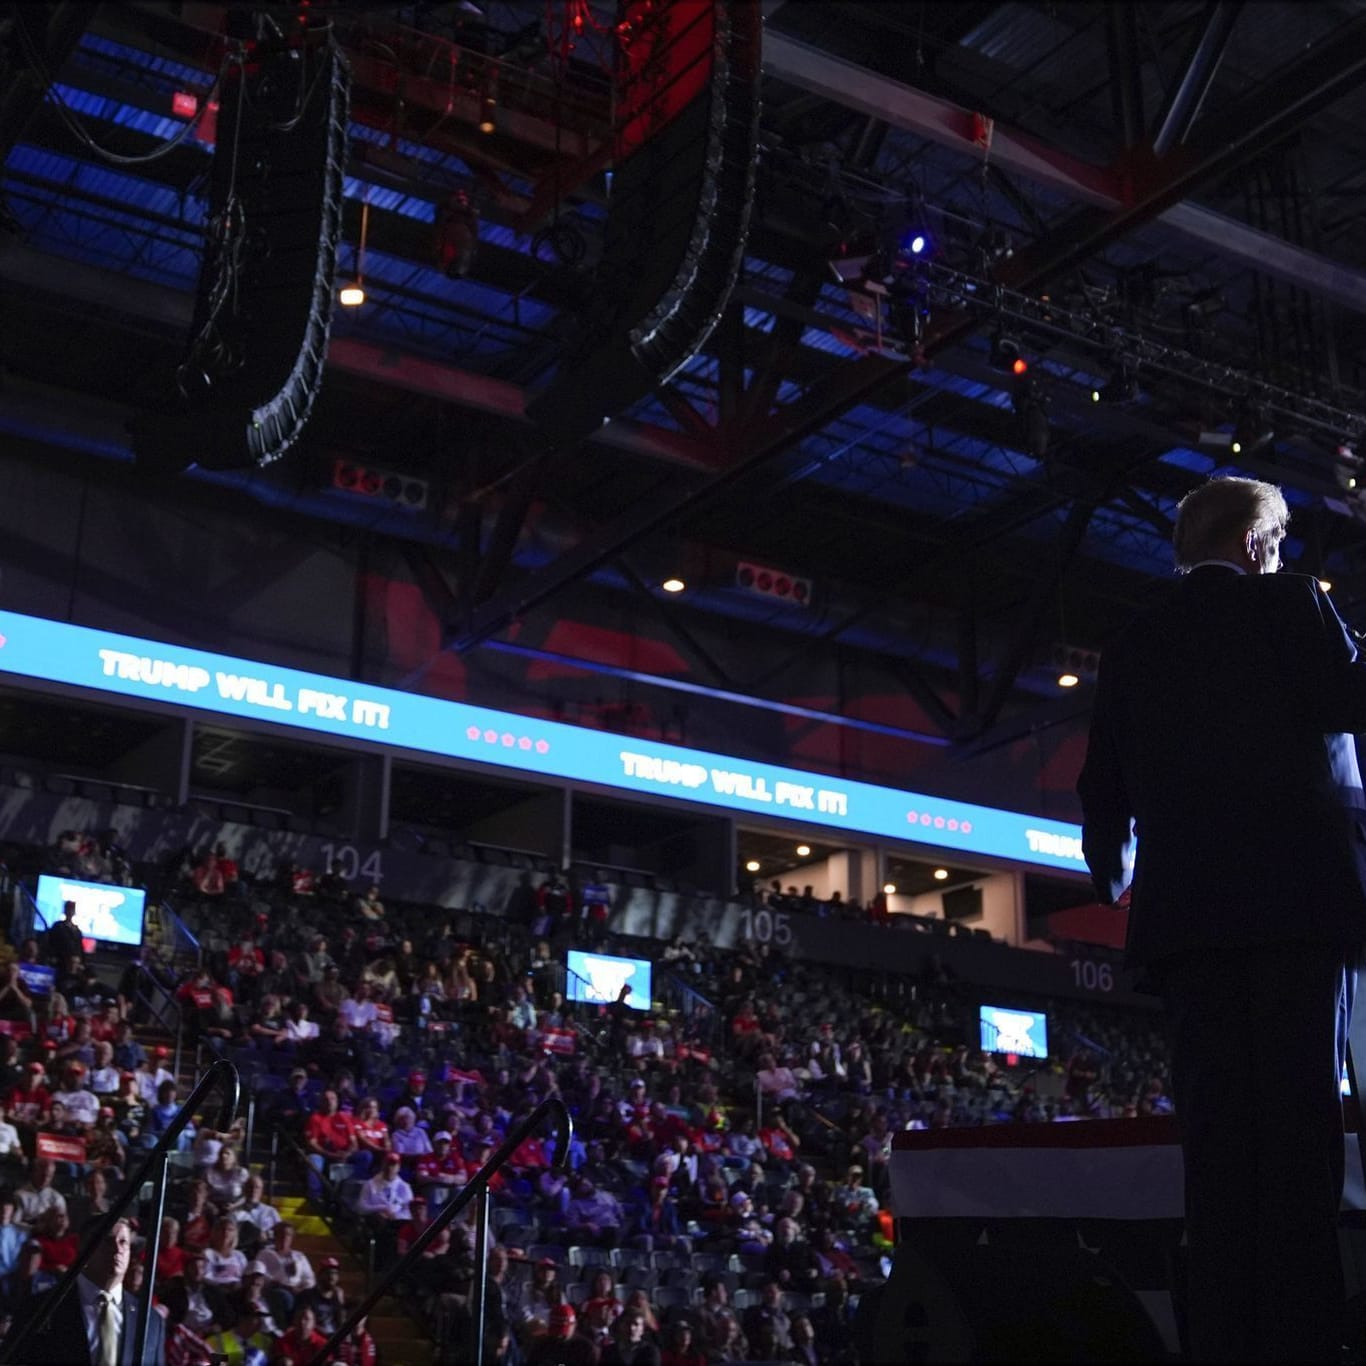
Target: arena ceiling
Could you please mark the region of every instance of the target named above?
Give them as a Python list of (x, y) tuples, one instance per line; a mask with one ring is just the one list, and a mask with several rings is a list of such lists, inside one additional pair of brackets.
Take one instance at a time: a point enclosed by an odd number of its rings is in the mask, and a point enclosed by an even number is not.
[[(647, 598), (701, 679), (721, 692), (767, 697), (779, 675), (834, 650), (870, 655), (892, 667), (946, 741), (978, 749), (1085, 711), (1088, 658), (1170, 570), (1169, 527), (1177, 500), (1209, 472), (1237, 470), (1278, 480), (1293, 501), (1292, 565), (1330, 580), (1344, 615), (1366, 625), (1366, 513), (1353, 484), (1366, 410), (1366, 117), (1366, 7), (1356, 3), (1020, 3), (767, 0), (758, 190), (742, 278), (720, 326), (681, 375), (584, 446), (549, 456), (521, 415), (526, 398), (555, 371), (600, 255), (608, 187), (591, 154), (608, 127), (607, 54), (586, 40), (565, 56), (562, 0), (466, 0), (408, 5), (312, 5), (332, 17), (356, 68), (344, 262), (352, 262), (367, 204), (367, 305), (337, 315), (326, 383), (303, 442), (278, 466), (244, 475), (182, 476), (185, 498), (247, 497), (399, 543), (448, 624), (451, 651), (514, 650), (509, 625), (553, 616), (567, 591)], [(9, 95), (0, 105), (3, 427), (66, 460), (128, 463), (127, 418), (160, 403), (183, 348), (199, 261), (209, 149), (172, 111), (176, 93), (207, 94), (225, 7), (188, 2), (50, 6), (47, 27), (16, 40), (17, 5), (2, 6)], [(919, 337), (888, 319), (880, 347), (863, 297), (834, 268), (911, 227), (929, 236)], [(424, 509), (384, 509), (332, 486), (339, 459), (427, 481)], [(437, 208), (465, 188), (478, 211), (478, 239), (463, 277), (439, 269)], [(458, 52), (498, 63), (504, 92), (497, 131), (481, 135), (458, 89)], [(783, 644), (759, 671), (698, 645), (704, 624)], [(738, 589), (740, 560), (811, 581), (805, 605)], [(1045, 423), (1018, 411), (996, 341), (1027, 355)], [(52, 98), (22, 98), (23, 80), (41, 87), (34, 39), (65, 104), (108, 157), (77, 137)], [(1079, 646), (1083, 687), (1059, 694), (1057, 645)], [(690, 586), (676, 601), (660, 595), (660, 580), (677, 570)], [(589, 30), (610, 28), (611, 6), (591, 5)]]

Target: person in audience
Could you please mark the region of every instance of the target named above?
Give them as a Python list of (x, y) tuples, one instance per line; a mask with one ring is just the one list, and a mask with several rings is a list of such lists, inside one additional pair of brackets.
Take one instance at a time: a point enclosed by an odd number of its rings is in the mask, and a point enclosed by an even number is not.
[(284, 1331), (284, 1325), (277, 1322), (267, 1300), (269, 1282), (261, 1263), (254, 1260), (249, 1262), (240, 1286), (232, 1302), (232, 1306), (239, 1315), (249, 1306), (259, 1317), (261, 1331), (273, 1340)]
[(222, 1331), (231, 1316), (231, 1309), (222, 1290), (208, 1281), (206, 1275), (207, 1258), (203, 1250), (192, 1250), (186, 1256), (180, 1278), (167, 1286), (161, 1297), (166, 1307), (169, 1321), (173, 1324), (183, 1324), (201, 1339)]
[(400, 1155), (391, 1151), (383, 1158), (380, 1171), (362, 1185), (357, 1204), (359, 1212), (384, 1224), (398, 1224), (408, 1219), (414, 1195), (412, 1187), (400, 1174)]
[(667, 1326), (664, 1332), (664, 1346), (659, 1358), (661, 1366), (707, 1366), (706, 1354), (693, 1341), (693, 1326), (685, 1319), (679, 1318)]
[(405, 1159), (413, 1159), (432, 1152), (432, 1147), (427, 1131), (417, 1126), (415, 1113), (409, 1105), (399, 1105), (394, 1112), (390, 1138), (391, 1151)]
[(247, 1258), (238, 1247), (238, 1223), (229, 1215), (219, 1216), (213, 1226), (208, 1246), (205, 1251), (205, 1278), (209, 1283), (222, 1289), (232, 1290), (239, 1286), (247, 1266)]
[(47, 932), (47, 952), (49, 961), (56, 964), (69, 964), (73, 957), (83, 963), (85, 955), (84, 934), (76, 922), (77, 907), (75, 900), (66, 900), (63, 904), (61, 919), (51, 926)]
[(369, 1096), (362, 1101), (356, 1112), (353, 1126), (357, 1144), (357, 1151), (352, 1160), (359, 1175), (370, 1175), (375, 1171), (384, 1154), (390, 1149), (390, 1133), (388, 1124), (381, 1116), (377, 1097)]
[(15, 1221), (21, 1229), (31, 1233), (36, 1227), (41, 1216), (49, 1210), (57, 1209), (66, 1214), (66, 1199), (52, 1184), (55, 1171), (53, 1160), (46, 1158), (38, 1158), (30, 1165), (28, 1181), (17, 1189)]
[(619, 1241), (624, 1221), (624, 1213), (619, 1200), (608, 1190), (599, 1190), (588, 1178), (580, 1177), (573, 1187), (573, 1195), (565, 1211), (565, 1221), (572, 1240), (597, 1246), (612, 1247)]
[(782, 1288), (776, 1280), (768, 1279), (760, 1289), (760, 1301), (745, 1311), (743, 1324), (745, 1336), (753, 1350), (760, 1353), (759, 1360), (770, 1360), (789, 1351), (792, 1344), (790, 1318), (782, 1307)]
[(577, 1315), (572, 1305), (566, 1302), (558, 1305), (551, 1312), (547, 1332), (534, 1340), (526, 1356), (527, 1366), (596, 1366), (599, 1354), (590, 1340), (576, 1333)]
[(205, 1176), (213, 1202), (220, 1211), (231, 1212), (241, 1204), (248, 1173), (238, 1165), (237, 1149), (229, 1142), (221, 1142), (217, 1154), (211, 1165), (205, 1169)]
[(277, 1321), (290, 1322), (294, 1303), (298, 1295), (316, 1285), (316, 1278), (309, 1258), (302, 1252), (294, 1248), (294, 1225), (287, 1221), (282, 1221), (274, 1227), (271, 1245), (261, 1250), (256, 1258), (268, 1281), (267, 1300)]
[(238, 1225), (239, 1245), (248, 1256), (254, 1258), (261, 1247), (270, 1239), (276, 1225), (282, 1220), (275, 1207), (263, 1201), (265, 1183), (259, 1175), (251, 1173), (244, 1183), (242, 1201), (232, 1213)]
[(341, 1285), (341, 1275), (340, 1264), (337, 1258), (328, 1256), (318, 1263), (318, 1279), (316, 1285), (299, 1296), (296, 1306), (307, 1305), (313, 1310), (317, 1330), (326, 1337), (330, 1337), (344, 1322), (347, 1316), (347, 1297)]
[(292, 1315), (290, 1328), (274, 1344), (274, 1359), (290, 1366), (308, 1366), (326, 1344), (327, 1338), (317, 1330), (313, 1309), (307, 1303), (299, 1303)]
[(233, 1364), (240, 1362), (244, 1366), (253, 1366), (257, 1363), (269, 1363), (275, 1350), (275, 1337), (266, 1330), (262, 1308), (248, 1302), (236, 1310), (231, 1327), (209, 1336), (207, 1340), (209, 1348), (225, 1362)]

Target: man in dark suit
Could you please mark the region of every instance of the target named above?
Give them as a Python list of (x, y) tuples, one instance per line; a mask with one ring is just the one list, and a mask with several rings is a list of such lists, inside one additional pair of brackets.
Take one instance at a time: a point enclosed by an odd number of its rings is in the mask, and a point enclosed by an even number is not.
[(1311, 577), (1276, 574), (1288, 513), (1279, 489), (1255, 480), (1214, 479), (1182, 500), (1173, 536), (1180, 583), (1107, 647), (1102, 662), (1086, 761), (1077, 787), (1084, 807), (1084, 852), (1100, 898), (1112, 903), (1124, 890), (1132, 829), (1137, 838), (1127, 955), (1166, 999), (1173, 1049), (1173, 1087), (1186, 1165), (1188, 1350), (1196, 1361), (1330, 1361), (1339, 1356), (1345, 1295), (1335, 1227), (1343, 1182), (1344, 1145), (1339, 1083), (1357, 962), (1366, 936), (1366, 807), (1352, 733), (1366, 729), (1366, 669), (1324, 589)]
[[(143, 1366), (165, 1366), (164, 1325), (161, 1315), (153, 1311), (149, 1317), (145, 1351), (140, 1361), (135, 1357), (139, 1304), (122, 1287), (131, 1252), (132, 1233), (128, 1221), (120, 1220), (95, 1250), (71, 1292), (56, 1307), (46, 1325), (28, 1337), (20, 1349), (19, 1360), (26, 1366)], [(31, 1312), (15, 1322), (5, 1343), (7, 1355), (27, 1324), (42, 1311), (54, 1291), (34, 1301)]]

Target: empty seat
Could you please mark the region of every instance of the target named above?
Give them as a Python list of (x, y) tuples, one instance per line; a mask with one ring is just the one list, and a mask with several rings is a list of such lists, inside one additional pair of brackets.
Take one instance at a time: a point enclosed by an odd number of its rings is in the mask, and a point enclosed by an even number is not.
[(531, 1245), (526, 1251), (527, 1258), (533, 1262), (546, 1258), (554, 1261), (558, 1264), (564, 1264), (568, 1255), (568, 1249), (558, 1244), (539, 1243)]
[(600, 1248), (580, 1245), (575, 1245), (569, 1249), (567, 1261), (569, 1265), (575, 1267), (589, 1267), (610, 1266), (610, 1261), (608, 1251)]
[(621, 1270), (637, 1267), (642, 1268), (649, 1268), (649, 1254), (638, 1249), (620, 1247), (611, 1250), (609, 1257), (609, 1265), (616, 1269)]

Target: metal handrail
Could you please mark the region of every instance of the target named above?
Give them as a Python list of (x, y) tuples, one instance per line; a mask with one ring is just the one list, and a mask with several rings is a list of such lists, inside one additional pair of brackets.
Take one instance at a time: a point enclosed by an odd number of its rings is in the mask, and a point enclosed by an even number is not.
[(168, 1125), (136, 1175), (89, 1235), (77, 1258), (45, 1300), (41, 1309), (24, 1327), (17, 1338), (0, 1345), (0, 1361), (11, 1363), (24, 1360), (18, 1352), (28, 1339), (46, 1327), (56, 1309), (69, 1294), (94, 1253), (125, 1214), (150, 1176), (154, 1183), (153, 1214), (145, 1247), (147, 1266), (140, 1302), (133, 1361), (143, 1361), (152, 1304), (152, 1293), (164, 1205), (167, 1155), (210, 1091), (221, 1091), (225, 1100), (219, 1128), (228, 1129), (238, 1106), (240, 1085), (236, 1067), (221, 1059), (210, 1067)]
[[(443, 1229), (453, 1221), (476, 1198), (487, 1191), (490, 1179), (498, 1173), (518, 1147), (550, 1117), (554, 1118), (556, 1143), (552, 1167), (561, 1171), (566, 1168), (574, 1126), (565, 1103), (559, 1097), (548, 1097), (515, 1129), (507, 1136), (484, 1165), (456, 1196), (444, 1205), (413, 1242), (402, 1259), (387, 1272), (348, 1318), (309, 1361), (308, 1366), (321, 1366), (383, 1297), (393, 1282), (404, 1274)], [(482, 1362), (482, 1333), (485, 1263), (476, 1256), (474, 1289), (481, 1337), (474, 1360)]]

